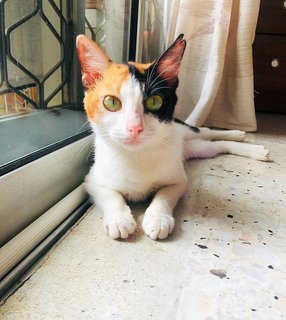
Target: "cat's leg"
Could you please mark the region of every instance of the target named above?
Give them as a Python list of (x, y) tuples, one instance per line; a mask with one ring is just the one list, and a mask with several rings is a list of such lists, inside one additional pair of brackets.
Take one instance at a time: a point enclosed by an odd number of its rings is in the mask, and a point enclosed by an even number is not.
[(157, 192), (148, 208), (147, 209), (144, 215), (142, 226), (145, 232), (151, 239), (156, 240), (157, 238), (161, 239), (165, 239), (169, 234), (171, 234), (174, 228), (175, 221), (173, 217), (173, 211), (178, 201), (185, 191), (186, 187), (186, 181), (178, 184), (171, 185), (164, 187)]
[(212, 140), (217, 140), (236, 141), (244, 141), (246, 137), (246, 133), (244, 131), (238, 130), (212, 130), (208, 128), (203, 128), (200, 128), (200, 134), (202, 138), (202, 139), (214, 141)]
[(213, 141), (216, 140), (237, 141), (244, 141), (246, 137), (246, 133), (244, 131), (236, 130), (212, 130), (208, 128), (202, 127), (204, 128), (198, 128), (198, 130), (193, 131), (195, 130), (190, 129), (186, 137), (186, 139), (198, 139), (209, 140)]
[(194, 140), (189, 140), (185, 142), (184, 152), (184, 156), (186, 160), (192, 158), (210, 158), (214, 157), (219, 154), (232, 154), (250, 158), (263, 161), (269, 161), (269, 152), (264, 146), (238, 142), (230, 141), (209, 141), (196, 139)]
[(88, 186), (88, 192), (92, 195), (94, 199), (96, 204), (100, 207), (104, 215), (103, 220), (104, 228), (106, 232), (111, 238), (115, 239), (119, 238), (126, 239), (130, 235), (134, 233), (136, 227), (136, 223), (131, 213), (130, 209), (126, 204), (125, 200), (119, 192), (112, 190), (99, 186), (94, 185), (92, 186)]

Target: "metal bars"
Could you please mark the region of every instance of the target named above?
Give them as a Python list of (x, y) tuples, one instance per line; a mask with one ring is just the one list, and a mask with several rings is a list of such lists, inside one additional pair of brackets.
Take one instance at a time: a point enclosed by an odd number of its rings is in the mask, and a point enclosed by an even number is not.
[[(70, 86), (71, 77), (72, 47), (72, 32), (71, 1), (63, 0), (35, 0), (33, 10), (29, 13), (19, 19), (14, 19), (13, 23), (8, 24), (6, 15), (9, 14), (6, 6), (27, 6), (29, 5), (26, 1), (2, 0), (0, 3), (0, 95), (11, 92), (15, 93), (29, 103), (35, 108), (40, 109), (45, 109), (53, 98), (61, 91), (62, 97), (62, 101), (61, 105), (71, 103), (69, 94), (64, 95), (63, 89), (65, 85)], [(17, 37), (17, 32), (23, 32), (23, 26), (33, 20), (31, 19), (37, 19), (39, 28), (35, 28), (30, 34), (24, 32), (24, 37), (23, 41), (27, 46), (32, 45), (37, 32), (42, 40), (42, 45), (52, 52), (57, 49), (51, 45), (51, 47), (44, 43), (43, 28), (49, 33), (49, 38), (52, 39), (53, 44), (57, 43), (57, 48), (59, 52), (59, 57), (55, 60), (47, 71), (43, 71), (47, 64), (44, 58), (49, 56), (49, 52), (45, 52), (45, 56), (43, 55), (33, 57), (37, 63), (41, 64), (43, 69), (35, 73), (24, 63), (16, 56), (14, 51), (15, 43), (12, 43), (12, 36)], [(38, 89), (35, 101), (21, 90), (34, 86)], [(49, 85), (49, 90), (46, 89), (47, 82), (57, 71), (59, 80)], [(11, 66), (23, 76), (16, 81), (13, 81), (12, 67)], [(70, 92), (69, 88), (65, 91)]]

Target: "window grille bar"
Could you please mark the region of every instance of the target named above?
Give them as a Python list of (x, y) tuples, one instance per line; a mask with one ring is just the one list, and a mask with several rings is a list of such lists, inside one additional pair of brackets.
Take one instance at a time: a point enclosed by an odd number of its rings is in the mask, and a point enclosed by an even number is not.
[(96, 32), (94, 32), (94, 30), (87, 18), (85, 16), (85, 22), (87, 26), (89, 31), (90, 31), (92, 40), (95, 41), (96, 41)]
[[(47, 108), (51, 100), (61, 91), (63, 104), (71, 104), (71, 91), (69, 88), (71, 85), (71, 70), (73, 45), (72, 36), (72, 10), (73, 2), (66, 0), (59, 0), (59, 8), (54, 0), (48, 0), (49, 8), (55, 14), (61, 30), (56, 29), (43, 7), (45, 0), (36, 0), (34, 9), (28, 14), (23, 17), (18, 21), (12, 23), (11, 25), (5, 26), (5, 7), (10, 0), (2, 0), (0, 3), (0, 51), (0, 95), (13, 92), (21, 97), (34, 108), (38, 109)], [(44, 74), (36, 75), (16, 57), (13, 52), (11, 32), (17, 33), (19, 27), (31, 20), (35, 16), (39, 17), (41, 21), (53, 36), (59, 46), (59, 54), (60, 56), (58, 61), (54, 61), (50, 69)], [(23, 83), (16, 84), (11, 81), (11, 76), (9, 73), (8, 63), (12, 64), (15, 68), (27, 76), (27, 79), (23, 79)], [(61, 70), (60, 83), (55, 85), (47, 97), (45, 83), (57, 70)], [(37, 91), (37, 99), (35, 101), (22, 91), (22, 90), (31, 87), (36, 87)], [(63, 93), (65, 85), (67, 88), (67, 94)], [(23, 1), (23, 6), (28, 5)], [(41, 32), (38, 29), (33, 32)]]
[(129, 50), (129, 60), (131, 61), (135, 61), (136, 59), (136, 50), (137, 36), (138, 20), (139, 4), (139, 0), (132, 0), (131, 5), (131, 11), (130, 30), (130, 34), (129, 39), (130, 37)]
[[(24, 23), (31, 19), (32, 17), (36, 16), (38, 10), (38, 6), (28, 15), (24, 17), (14, 24), (7, 28), (5, 28), (5, 4), (9, 1), (7, 0), (2, 1), (3, 9), (3, 29), (4, 33), (1, 36), (1, 40), (4, 44), (5, 54), (10, 61), (18, 68), (23, 72), (29, 76), (39, 87), (40, 83), (37, 78), (18, 61), (13, 56), (11, 52), (10, 36), (13, 31)], [(13, 86), (10, 82), (9, 78), (9, 74), (7, 65), (7, 61), (4, 56), (4, 79), (6, 85), (9, 90), (16, 93), (31, 104), (36, 108), (37, 104), (31, 99), (21, 91)]]

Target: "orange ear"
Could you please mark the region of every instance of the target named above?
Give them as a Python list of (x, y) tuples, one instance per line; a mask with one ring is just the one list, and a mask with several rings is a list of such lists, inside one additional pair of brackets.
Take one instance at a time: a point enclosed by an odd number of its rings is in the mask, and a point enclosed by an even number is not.
[(154, 64), (157, 72), (169, 85), (174, 86), (178, 86), (178, 75), (180, 66), (184, 53), (186, 46), (186, 42), (183, 38), (184, 36), (182, 33), (174, 42), (160, 57)]
[(102, 77), (102, 73), (107, 67), (111, 61), (99, 47), (96, 43), (87, 37), (83, 35), (79, 35), (76, 40), (76, 43), (79, 61), (81, 66), (82, 76), (82, 80), (83, 84), (87, 89), (94, 85), (95, 82)]

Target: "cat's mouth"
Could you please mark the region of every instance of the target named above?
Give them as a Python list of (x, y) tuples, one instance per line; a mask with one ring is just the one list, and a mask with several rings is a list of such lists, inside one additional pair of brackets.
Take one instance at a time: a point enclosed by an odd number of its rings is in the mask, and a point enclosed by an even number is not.
[(142, 147), (144, 144), (144, 139), (140, 138), (128, 137), (129, 138), (121, 139), (117, 140), (116, 142), (120, 144), (123, 147), (129, 149), (133, 149)]
[(110, 137), (113, 143), (114, 143), (126, 149), (132, 150), (141, 148), (146, 146), (146, 144), (149, 144), (150, 140), (150, 135), (144, 133), (146, 132), (142, 132), (141, 134), (136, 136), (127, 134), (122, 135), (118, 134), (111, 134)]
[(142, 140), (138, 138), (137, 139), (135, 138), (131, 138), (127, 139), (124, 143), (125, 145), (130, 146), (137, 146), (142, 145)]

